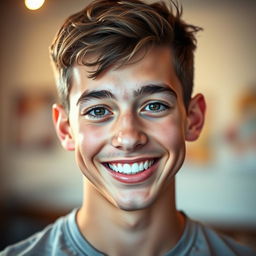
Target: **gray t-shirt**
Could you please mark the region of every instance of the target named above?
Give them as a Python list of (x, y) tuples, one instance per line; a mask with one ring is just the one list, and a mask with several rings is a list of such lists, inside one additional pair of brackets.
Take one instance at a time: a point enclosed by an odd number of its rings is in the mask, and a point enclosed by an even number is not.
[[(58, 219), (54, 224), (50, 225), (40, 232), (25, 240), (14, 245), (7, 247), (4, 251), (0, 252), (0, 256), (51, 256), (95, 256), (106, 255), (92, 246), (82, 235), (79, 230), (76, 221), (76, 214), (77, 210), (73, 210), (71, 213), (64, 217)], [(203, 225), (188, 218), (186, 218), (186, 222), (185, 229), (181, 238), (174, 248), (164, 255), (167, 256), (198, 256), (219, 255), (223, 256), (244, 255), (249, 256), (256, 255), (256, 252), (242, 245), (227, 237), (218, 235), (215, 231)]]

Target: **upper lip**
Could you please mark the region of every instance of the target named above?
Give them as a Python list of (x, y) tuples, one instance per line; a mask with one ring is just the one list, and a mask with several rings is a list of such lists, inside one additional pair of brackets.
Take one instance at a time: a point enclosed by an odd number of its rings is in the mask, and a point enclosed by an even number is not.
[(152, 160), (156, 160), (160, 158), (158, 157), (142, 157), (144, 158), (128, 159), (118, 159), (107, 161), (102, 162), (103, 164), (107, 163), (110, 164), (119, 163), (123, 164), (127, 163), (130, 164), (134, 163), (141, 162), (149, 160), (149, 161)]

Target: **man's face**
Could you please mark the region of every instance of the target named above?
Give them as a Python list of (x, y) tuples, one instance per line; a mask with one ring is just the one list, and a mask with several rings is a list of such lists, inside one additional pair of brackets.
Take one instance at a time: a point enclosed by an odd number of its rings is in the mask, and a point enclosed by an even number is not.
[(187, 122), (187, 118), (182, 96), (182, 87), (173, 69), (171, 49), (164, 47), (157, 47), (149, 51), (139, 62), (116, 69), (111, 69), (94, 80), (88, 78), (88, 67), (78, 65), (74, 67), (73, 72), (72, 89), (70, 93), (70, 106), (69, 119), (70, 137), (73, 142), (77, 162), (82, 172), (94, 186), (95, 193), (99, 193), (116, 206), (122, 209), (129, 210), (143, 209), (148, 206), (172, 184), (175, 174), (183, 163), (185, 152), (185, 133)]

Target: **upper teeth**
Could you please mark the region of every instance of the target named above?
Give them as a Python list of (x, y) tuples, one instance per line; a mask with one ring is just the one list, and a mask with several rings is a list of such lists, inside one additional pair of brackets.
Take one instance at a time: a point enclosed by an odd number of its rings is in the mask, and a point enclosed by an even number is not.
[(123, 164), (120, 163), (116, 164), (108, 164), (109, 167), (113, 170), (117, 172), (123, 173), (126, 174), (135, 174), (151, 167), (154, 162), (153, 160), (147, 160), (147, 161), (130, 164), (127, 163)]

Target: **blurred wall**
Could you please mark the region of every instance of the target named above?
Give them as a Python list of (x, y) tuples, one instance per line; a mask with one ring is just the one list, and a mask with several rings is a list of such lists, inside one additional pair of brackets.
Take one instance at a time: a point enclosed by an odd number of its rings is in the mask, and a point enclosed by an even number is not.
[[(198, 33), (198, 49), (196, 53), (195, 78), (195, 91), (204, 93), (208, 102), (208, 116), (206, 123), (205, 131), (202, 135), (202, 140), (198, 142), (201, 149), (199, 155), (193, 156), (194, 149), (190, 152), (196, 161), (188, 161), (178, 177), (178, 206), (193, 216), (209, 222), (222, 222), (231, 221), (235, 223), (245, 220), (256, 227), (255, 204), (253, 199), (256, 194), (255, 187), (256, 170), (248, 172), (233, 171), (232, 158), (222, 143), (225, 130), (236, 118), (236, 100), (247, 87), (256, 82), (255, 18), (256, 2), (252, 0), (219, 1), (189, 0), (183, 0), (184, 20), (203, 27), (205, 31)], [(48, 0), (39, 11), (28, 11), (23, 5), (22, 1), (9, 1), (1, 2), (2, 13), (1, 18), (1, 92), (0, 96), (1, 104), (1, 146), (1, 198), (4, 203), (19, 199), (24, 203), (29, 202), (50, 207), (74, 207), (79, 205), (81, 201), (82, 184), (80, 173), (74, 162), (73, 154), (64, 152), (58, 144), (51, 149), (43, 150), (29, 150), (16, 148), (13, 138), (16, 128), (14, 118), (15, 95), (20, 92), (31, 92), (48, 90), (55, 93), (54, 82), (48, 56), (48, 47), (56, 31), (68, 15), (80, 9), (85, 5), (86, 1), (76, 0)], [(200, 160), (200, 154), (209, 152)], [(227, 161), (221, 156), (227, 156)], [(194, 143), (193, 148), (198, 144)]]

